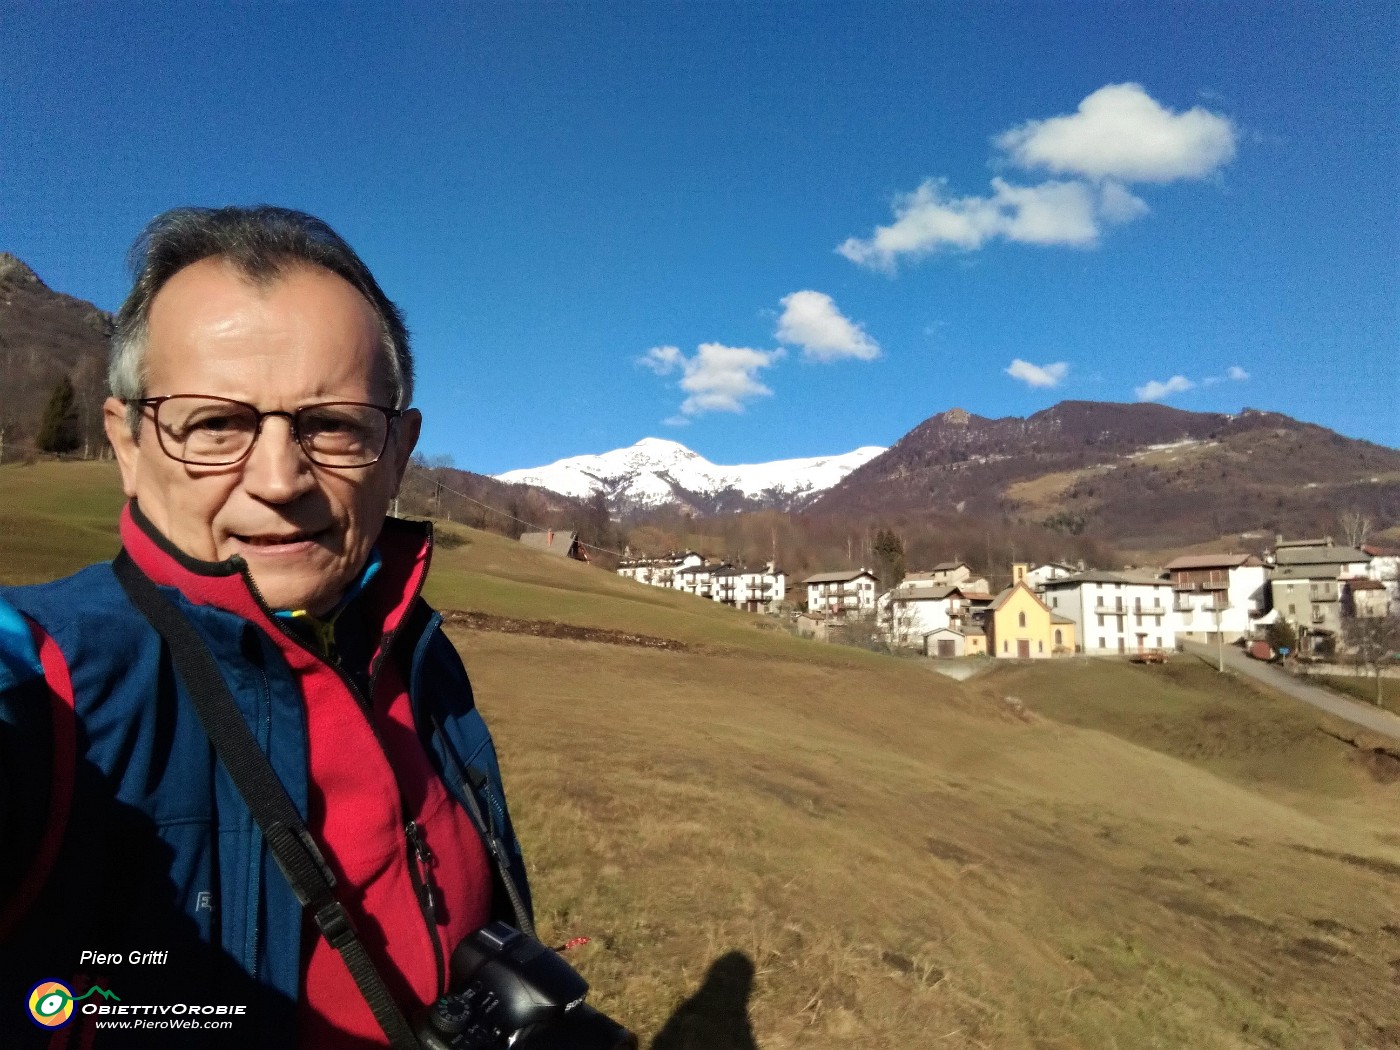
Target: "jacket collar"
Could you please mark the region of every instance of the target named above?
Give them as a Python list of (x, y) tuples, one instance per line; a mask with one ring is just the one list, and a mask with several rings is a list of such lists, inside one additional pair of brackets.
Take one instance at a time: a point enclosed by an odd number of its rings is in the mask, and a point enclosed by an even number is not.
[[(175, 588), (193, 604), (216, 607), (254, 621), (275, 635), (283, 633), (273, 622), (273, 612), (262, 598), (243, 558), (235, 555), (221, 562), (198, 560), (181, 551), (145, 516), (134, 499), (123, 510), (119, 526), (123, 546), (140, 569), (158, 585)], [(383, 563), (365, 588), (365, 614), (368, 624), (383, 636), (397, 630), (422, 587), (431, 560), (432, 524), (386, 517), (377, 546)]]

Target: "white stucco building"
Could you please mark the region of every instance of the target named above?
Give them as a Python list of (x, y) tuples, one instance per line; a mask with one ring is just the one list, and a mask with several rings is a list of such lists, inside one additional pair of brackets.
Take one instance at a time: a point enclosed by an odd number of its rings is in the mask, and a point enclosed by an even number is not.
[(703, 565), (705, 559), (696, 551), (684, 551), (653, 558), (636, 558), (626, 557), (618, 562), (617, 574), (648, 585), (670, 588), (677, 588), (676, 573), (680, 569)]
[(812, 612), (821, 612), (838, 617), (871, 613), (875, 610), (878, 579), (871, 571), (862, 569), (814, 574), (802, 582), (806, 589), (808, 610)]
[(772, 612), (778, 603), (783, 602), (786, 596), (786, 576), (770, 563), (759, 569), (726, 566), (715, 570), (712, 576), (711, 596), (715, 601), (752, 612)]
[(1249, 554), (1226, 553), (1182, 556), (1167, 564), (1173, 595), (1172, 607), (1176, 634), (1193, 641), (1214, 642), (1223, 635), (1223, 642), (1230, 643), (1249, 636), (1253, 620), (1263, 614), (1268, 607), (1267, 570), (1261, 559)]
[(1090, 655), (1112, 655), (1150, 650), (1175, 649), (1176, 640), (1172, 585), (1168, 579), (1152, 573), (1089, 571), (1046, 580), (1041, 597), (1051, 610), (1074, 621), (1077, 639), (1082, 651)]

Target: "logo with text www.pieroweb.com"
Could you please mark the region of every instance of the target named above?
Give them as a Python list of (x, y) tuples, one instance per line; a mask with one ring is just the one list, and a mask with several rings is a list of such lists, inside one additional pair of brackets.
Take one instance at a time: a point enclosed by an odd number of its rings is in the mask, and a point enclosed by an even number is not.
[(70, 1023), (76, 1011), (75, 1004), (95, 995), (107, 1000), (121, 1001), (119, 997), (111, 991), (95, 985), (81, 995), (75, 996), (67, 986), (57, 981), (47, 980), (39, 983), (30, 992), (27, 1002), (29, 1013), (34, 1023), (47, 1028), (60, 1028)]

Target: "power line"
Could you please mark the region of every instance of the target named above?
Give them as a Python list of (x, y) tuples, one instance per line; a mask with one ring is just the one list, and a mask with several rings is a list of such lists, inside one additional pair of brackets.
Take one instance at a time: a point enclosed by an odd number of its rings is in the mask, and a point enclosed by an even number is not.
[[(531, 522), (493, 506), (449, 486), (418, 468), (409, 468), (414, 473), (422, 474), (432, 482), (438, 492), (448, 492), (490, 511), (526, 526), (534, 531), (550, 531), (550, 527)], [(621, 559), (626, 556), (621, 552), (578, 540), (579, 545), (594, 550), (612, 555)]]

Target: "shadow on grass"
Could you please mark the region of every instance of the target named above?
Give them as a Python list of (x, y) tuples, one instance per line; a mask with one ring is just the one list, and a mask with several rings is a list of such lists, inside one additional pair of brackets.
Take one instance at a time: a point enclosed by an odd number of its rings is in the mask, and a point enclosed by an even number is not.
[(717, 959), (712, 965), (701, 987), (678, 1008), (650, 1044), (650, 1050), (758, 1050), (748, 1017), (748, 1006), (755, 970), (752, 961), (742, 952), (732, 951)]

